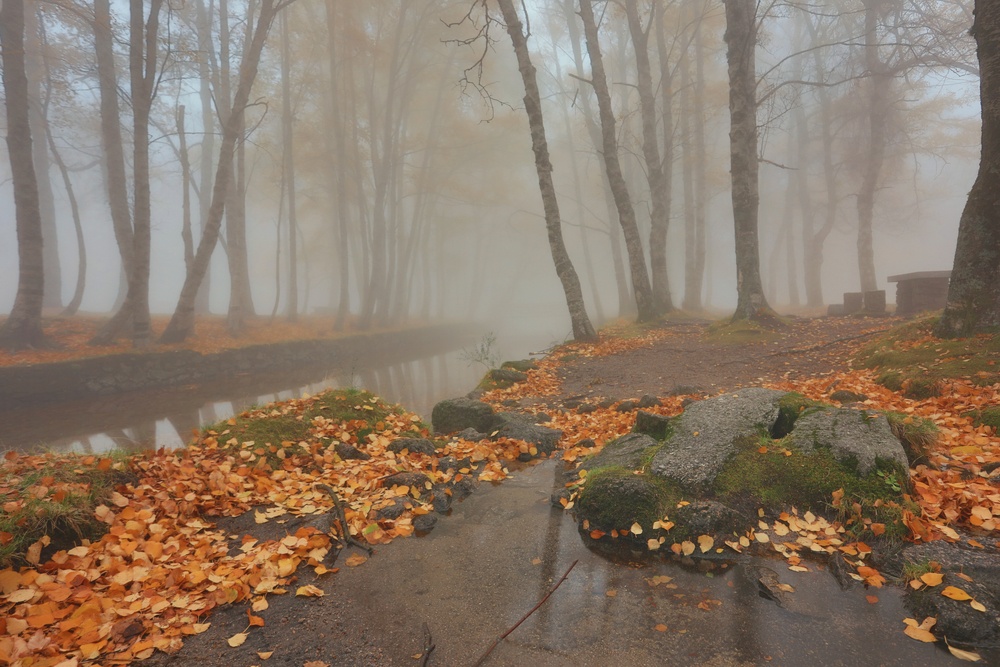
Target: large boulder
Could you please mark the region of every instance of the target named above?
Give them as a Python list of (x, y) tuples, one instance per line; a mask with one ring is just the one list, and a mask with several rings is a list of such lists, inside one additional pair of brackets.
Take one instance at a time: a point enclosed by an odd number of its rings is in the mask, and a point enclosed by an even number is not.
[(653, 475), (676, 483), (688, 490), (695, 492), (707, 490), (735, 451), (737, 442), (745, 438), (769, 433), (779, 415), (779, 402), (786, 392), (759, 388), (749, 388), (690, 404), (676, 421), (673, 435), (652, 459), (650, 470)]
[(549, 455), (555, 450), (562, 435), (562, 431), (541, 426), (535, 423), (531, 417), (514, 413), (501, 413), (495, 416), (495, 427), (497, 431), (497, 436), (520, 440), (534, 445), (540, 454)]
[(666, 484), (647, 475), (636, 475), (631, 471), (618, 468), (603, 468), (588, 476), (584, 491), (577, 502), (577, 517), (581, 520), (586, 519), (591, 527), (607, 531), (614, 529), (627, 531), (633, 523), (638, 523), (647, 530), (651, 530), (653, 523), (665, 516), (677, 499)]
[(630, 433), (607, 443), (599, 453), (586, 460), (579, 468), (589, 471), (609, 467), (616, 467), (631, 470), (638, 470), (648, 461), (650, 448), (658, 446), (658, 442), (648, 435), (640, 433)]
[[(907, 547), (903, 554), (904, 562), (920, 565), (933, 562), (940, 566), (944, 579), (939, 586), (917, 590), (907, 587), (905, 595), (905, 606), (918, 621), (931, 615), (938, 620), (932, 631), (953, 641), (972, 644), (995, 644), (1000, 639), (1000, 559), (996, 549), (983, 551), (943, 542), (934, 542)], [(940, 594), (945, 586), (954, 586), (965, 591), (986, 608), (985, 613), (975, 610), (967, 600), (953, 600)]]
[(790, 443), (807, 453), (819, 448), (828, 448), (839, 461), (852, 465), (856, 462), (858, 476), (865, 476), (875, 469), (877, 459), (897, 464), (901, 471), (908, 471), (907, 455), (898, 439), (893, 433), (885, 416), (864, 411), (845, 408), (830, 408), (809, 412), (797, 420), (790, 435)]
[(434, 406), (432, 412), (432, 427), (437, 434), (448, 434), (468, 428), (472, 428), (481, 433), (491, 433), (494, 429), (495, 415), (492, 407), (485, 403), (466, 398), (445, 399)]

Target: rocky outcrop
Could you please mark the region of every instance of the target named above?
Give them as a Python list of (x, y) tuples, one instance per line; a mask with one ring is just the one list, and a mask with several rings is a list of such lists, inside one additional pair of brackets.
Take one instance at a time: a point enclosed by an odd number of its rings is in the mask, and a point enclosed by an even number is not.
[(829, 408), (811, 412), (801, 417), (796, 423), (790, 436), (792, 444), (807, 453), (821, 447), (829, 449), (837, 459), (850, 465), (856, 465), (859, 475), (865, 476), (875, 469), (878, 459), (898, 464), (900, 470), (908, 471), (908, 464), (906, 454), (899, 440), (893, 433), (885, 416), (864, 411), (845, 408)]

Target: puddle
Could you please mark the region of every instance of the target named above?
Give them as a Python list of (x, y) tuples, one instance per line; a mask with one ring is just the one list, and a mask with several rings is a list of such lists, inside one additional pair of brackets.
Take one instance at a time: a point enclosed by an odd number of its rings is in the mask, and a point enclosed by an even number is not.
[[(754, 559), (706, 574), (663, 560), (617, 564), (586, 548), (570, 515), (549, 505), (556, 463), (549, 461), (520, 472), (497, 488), (482, 487), (440, 521), (429, 537), (403, 540), (381, 547), (369, 562), (358, 568), (342, 568), (328, 591), (347, 604), (355, 621), (373, 632), (371, 637), (392, 664), (412, 664), (423, 643), (422, 624), (426, 622), (437, 644), (430, 665), (473, 665), (487, 647), (535, 605), (575, 560), (577, 565), (556, 592), (491, 654), (488, 665), (660, 666), (669, 659), (688, 665), (927, 665), (956, 663), (943, 647), (918, 643), (902, 634), (904, 611), (899, 589), (842, 591), (832, 576), (824, 572), (793, 573), (779, 560)], [(772, 567), (794, 590), (785, 609), (762, 597), (745, 565)], [(669, 583), (651, 587), (647, 580), (662, 574), (672, 578)], [(983, 653), (985, 663), (1000, 664), (1000, 652)], [(880, 598), (875, 605), (865, 600), (868, 593)]]

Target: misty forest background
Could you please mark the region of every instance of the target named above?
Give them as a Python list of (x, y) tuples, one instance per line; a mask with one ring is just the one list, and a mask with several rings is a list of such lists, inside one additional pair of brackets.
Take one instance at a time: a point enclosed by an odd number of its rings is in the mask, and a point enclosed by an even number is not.
[[(978, 166), (980, 115), (972, 0), (669, 0), (486, 2), (479, 0), (93, 0), (4, 0), (0, 17), (9, 154), (0, 188), (0, 312), (10, 312), (25, 280), (40, 287), (46, 315), (101, 314), (107, 320), (98, 339), (179, 340), (190, 333), (197, 313), (227, 314), (229, 332), (237, 336), (253, 317), (329, 313), (339, 328), (384, 326), (414, 319), (514, 320), (566, 334), (569, 323), (553, 233), (560, 229), (591, 320), (737, 307), (737, 272), (730, 170), (734, 48), (743, 55), (744, 120), (759, 176), (759, 256), (763, 295), (772, 307), (818, 313), (844, 291), (883, 289), (888, 274), (951, 268), (959, 219)], [(517, 22), (536, 77), (561, 224), (546, 226), (528, 121), (532, 111), (515, 51)], [(14, 204), (26, 162), (35, 179), (42, 237), (15, 230)], [(166, 332), (151, 329), (150, 312), (173, 316)], [(44, 344), (39, 330), (21, 329), (21, 343)]]

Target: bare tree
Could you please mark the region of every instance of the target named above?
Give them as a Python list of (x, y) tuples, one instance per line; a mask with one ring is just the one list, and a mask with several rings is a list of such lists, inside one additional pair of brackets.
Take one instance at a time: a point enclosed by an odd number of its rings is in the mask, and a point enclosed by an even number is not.
[(760, 272), (758, 228), (759, 187), (755, 53), (757, 42), (756, 0), (725, 0), (727, 55), (730, 93), (729, 104), (731, 121), (730, 144), (733, 212), (735, 233), (738, 303), (733, 320), (773, 320), (773, 314), (764, 295)]
[(599, 42), (597, 27), (591, 0), (580, 0), (580, 15), (583, 25), (591, 67), (591, 81), (597, 98), (601, 122), (603, 157), (605, 168), (616, 206), (620, 223), (624, 234), (639, 322), (650, 321), (660, 316), (653, 295), (634, 209), (619, 160), (616, 124)]
[(26, 71), (24, 48), (24, 0), (5, 0), (0, 9), (0, 47), (3, 67), (2, 78), (5, 94), (5, 105), (7, 117), (7, 143), (13, 183), (19, 266), (18, 286), (12, 311), (0, 329), (0, 346), (11, 348), (37, 347), (45, 344), (41, 321), (44, 286), (43, 242), (38, 189), (34, 168), (28, 100), (28, 82)]
[(545, 217), (550, 249), (557, 272), (563, 287), (570, 315), (574, 339), (581, 341), (590, 341), (598, 338), (586, 312), (580, 282), (564, 244), (560, 216), (545, 133), (540, 94), (537, 85), (535, 69), (531, 61), (521, 22), (511, 0), (498, 0), (516, 56), (525, 91), (524, 103), (529, 122), (536, 168)]
[(981, 330), (994, 330), (1000, 327), (1000, 190), (997, 186), (996, 175), (1000, 170), (1000, 4), (992, 0), (975, 0), (975, 17), (972, 33), (976, 40), (980, 73), (980, 94), (982, 113), (982, 150), (979, 171), (961, 218), (947, 305), (936, 332), (943, 336), (967, 336)]

